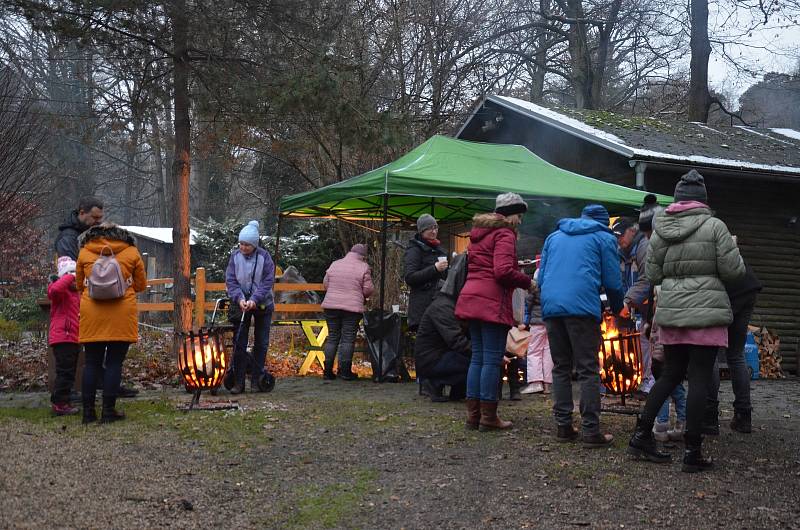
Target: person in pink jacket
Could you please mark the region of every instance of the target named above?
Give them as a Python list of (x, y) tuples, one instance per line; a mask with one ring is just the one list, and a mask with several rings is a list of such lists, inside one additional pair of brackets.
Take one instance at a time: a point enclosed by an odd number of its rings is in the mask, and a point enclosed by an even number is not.
[(69, 396), (74, 383), (80, 349), (79, 338), (79, 312), (80, 296), (77, 290), (75, 276), (76, 262), (68, 256), (63, 256), (58, 259), (58, 278), (48, 286), (47, 294), (50, 301), (50, 322), (48, 342), (53, 349), (56, 367), (56, 377), (51, 395), (52, 411), (57, 416), (77, 414), (78, 409), (70, 405)]
[(352, 358), (357, 327), (364, 310), (364, 302), (372, 293), (374, 289), (369, 266), (365, 261), (367, 251), (364, 244), (355, 244), (344, 258), (334, 261), (327, 270), (323, 282), (326, 289), (326, 294), (322, 306), (328, 328), (328, 336), (324, 345), (325, 360), (323, 379), (332, 380), (336, 378), (333, 372), (334, 360), (338, 349), (339, 355), (338, 377), (346, 381), (357, 379), (357, 375), (352, 372)]
[(511, 422), (501, 420), (497, 415), (499, 381), (507, 333), (514, 324), (512, 301), (512, 293), (517, 287), (528, 290), (533, 287), (532, 279), (519, 270), (516, 253), (517, 227), (528, 207), (521, 196), (515, 193), (503, 193), (496, 198), (496, 206), (493, 213), (475, 215), (468, 250), (468, 269), (466, 282), (459, 296), (455, 311), (456, 317), (469, 322), (470, 335), (472, 343), (472, 355), (467, 378), (467, 428), (484, 431), (511, 428)]

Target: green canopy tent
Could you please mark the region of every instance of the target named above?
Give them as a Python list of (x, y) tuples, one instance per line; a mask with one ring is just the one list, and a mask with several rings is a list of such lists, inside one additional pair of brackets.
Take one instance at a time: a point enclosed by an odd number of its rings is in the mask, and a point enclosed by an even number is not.
[[(492, 210), (497, 193), (518, 192), (527, 201), (540, 201), (549, 198), (562, 198), (604, 204), (612, 210), (616, 207), (635, 207), (641, 205), (646, 192), (599, 181), (557, 167), (536, 156), (526, 148), (518, 145), (477, 143), (440, 136), (434, 136), (399, 159), (363, 174), (329, 186), (282, 198), (279, 213), (283, 217), (330, 217), (348, 220), (383, 220), (385, 206), (387, 221), (413, 223), (421, 213), (430, 213), (442, 223), (469, 221), (475, 213)], [(658, 196), (659, 202), (666, 205), (673, 200), (667, 196)]]
[[(537, 201), (543, 208), (549, 199), (565, 199), (579, 203), (600, 203), (615, 213), (641, 205), (647, 192), (603, 182), (559, 168), (538, 157), (526, 148), (518, 145), (477, 143), (436, 135), (391, 163), (341, 182), (310, 191), (285, 197), (280, 201), (279, 230), (282, 218), (336, 218), (348, 221), (382, 221), (380, 307), (384, 309), (386, 250), (386, 235), (389, 222), (413, 225), (421, 213), (430, 213), (442, 224), (468, 222), (475, 213), (491, 211), (498, 193), (515, 192), (521, 195), (535, 211)], [(657, 195), (659, 203), (666, 205), (672, 202), (671, 196)]]

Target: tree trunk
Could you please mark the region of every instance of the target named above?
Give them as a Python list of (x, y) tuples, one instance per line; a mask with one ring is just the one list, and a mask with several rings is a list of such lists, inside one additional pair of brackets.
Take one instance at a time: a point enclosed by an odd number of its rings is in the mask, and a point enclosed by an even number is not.
[(710, 103), (710, 95), (708, 85), (708, 65), (711, 48), (708, 33), (708, 0), (691, 0), (691, 35), (690, 42), (691, 56), (690, 67), (691, 71), (688, 107), (688, 121), (707, 123)]
[(159, 226), (168, 226), (170, 222), (168, 214), (167, 195), (166, 191), (168, 187), (165, 179), (166, 177), (163, 167), (162, 142), (160, 126), (156, 112), (153, 110), (150, 114), (155, 161), (155, 176), (157, 192), (159, 222)]
[[(189, 66), (187, 54), (188, 34), (188, 21), (186, 17), (186, 0), (174, 0), (170, 14), (173, 27), (173, 51), (174, 83), (173, 89), (175, 140), (175, 157), (172, 170), (174, 195), (173, 204), (174, 299), (175, 303), (174, 322), (174, 332), (186, 331), (190, 329), (192, 324), (192, 306), (190, 285), (189, 207), (190, 155), (189, 78)], [(174, 349), (177, 354), (180, 341), (175, 335)]]
[(142, 121), (141, 112), (137, 107), (139, 103), (134, 103), (133, 120), (133, 131), (128, 146), (126, 178), (124, 188), (124, 212), (123, 216), (124, 224), (128, 225), (132, 224), (133, 218), (133, 190), (136, 185), (135, 181), (138, 179), (137, 170), (138, 166), (137, 161), (137, 154), (140, 141)]
[[(593, 82), (593, 75), (591, 53), (588, 45), (587, 34), (585, 23), (579, 22), (570, 23), (568, 31), (568, 42), (572, 72), (572, 81), (577, 109), (593, 109), (595, 104), (592, 92)], [(567, 17), (574, 20), (581, 20), (585, 18), (581, 0), (567, 0)]]

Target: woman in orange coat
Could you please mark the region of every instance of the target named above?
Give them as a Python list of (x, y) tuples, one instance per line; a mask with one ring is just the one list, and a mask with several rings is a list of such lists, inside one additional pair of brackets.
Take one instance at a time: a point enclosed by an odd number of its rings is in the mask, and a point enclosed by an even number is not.
[[(138, 341), (138, 322), (136, 293), (146, 290), (147, 283), (143, 262), (132, 234), (112, 223), (103, 223), (84, 232), (79, 238), (80, 250), (77, 263), (76, 277), (77, 287), (81, 291), (79, 333), (79, 340), (85, 347), (85, 361), (82, 386), (83, 408), (83, 423), (96, 422), (95, 400), (98, 378), (102, 377), (103, 399), (101, 422), (112, 422), (124, 418), (124, 414), (114, 410), (120, 383), (122, 365), (130, 344)], [(122, 297), (107, 299), (95, 299), (90, 296), (89, 282), (93, 267), (101, 254), (108, 256), (113, 254), (118, 263), (125, 283)]]

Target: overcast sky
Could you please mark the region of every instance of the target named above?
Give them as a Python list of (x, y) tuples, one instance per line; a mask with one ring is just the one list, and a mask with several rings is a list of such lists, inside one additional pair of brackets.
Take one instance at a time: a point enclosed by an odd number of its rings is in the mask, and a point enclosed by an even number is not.
[[(760, 27), (751, 33), (742, 30), (753, 24), (750, 14), (739, 12), (733, 17), (721, 12), (714, 13), (712, 4), (709, 23), (712, 40), (718, 34), (730, 42), (739, 44), (725, 44), (728, 55), (734, 57), (745, 69), (761, 74), (774, 71), (789, 73), (797, 71), (800, 58), (800, 26), (795, 21), (775, 16), (768, 27)], [(734, 96), (733, 106), (738, 107), (738, 98), (747, 88), (761, 79), (761, 75), (754, 77), (748, 72), (737, 69), (719, 53), (721, 47), (717, 44), (712, 43), (712, 54), (709, 64), (709, 80), (712, 87)]]

